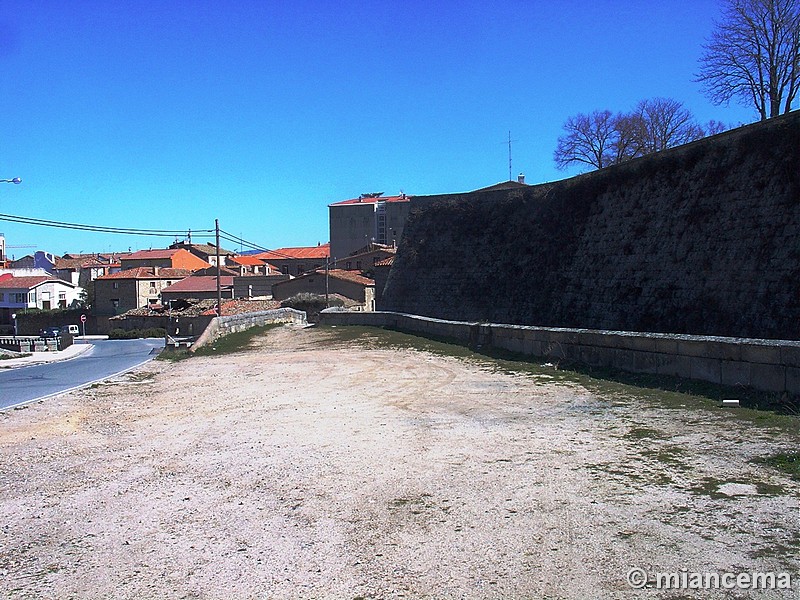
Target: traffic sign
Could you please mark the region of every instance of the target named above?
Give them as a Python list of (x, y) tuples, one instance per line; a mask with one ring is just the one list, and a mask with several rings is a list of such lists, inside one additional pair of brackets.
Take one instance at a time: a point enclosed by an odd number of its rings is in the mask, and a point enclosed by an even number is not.
[(87, 319), (86, 315), (84, 314), (85, 315), (81, 315), (80, 320), (83, 323), (85, 323)]

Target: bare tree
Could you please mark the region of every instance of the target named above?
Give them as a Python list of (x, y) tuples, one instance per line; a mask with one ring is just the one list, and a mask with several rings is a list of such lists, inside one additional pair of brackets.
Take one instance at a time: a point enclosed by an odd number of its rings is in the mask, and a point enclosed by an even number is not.
[(800, 75), (800, 0), (727, 0), (723, 21), (716, 24), (700, 60), (702, 68), (696, 80), (703, 84), (705, 93), (716, 104), (726, 104), (733, 98), (754, 106), (762, 120), (789, 112), (797, 94)]
[(558, 168), (563, 169), (575, 163), (586, 164), (598, 168), (602, 168), (614, 162), (609, 154), (615, 139), (615, 119), (609, 110), (594, 112), (590, 114), (579, 114), (568, 119), (564, 125), (566, 134), (558, 138), (557, 147), (554, 153), (554, 159)]
[(632, 112), (614, 115), (607, 110), (577, 115), (568, 119), (564, 126), (565, 134), (558, 139), (554, 159), (558, 168), (563, 169), (570, 165), (578, 163), (600, 168), (692, 141), (703, 137), (706, 133), (696, 122), (690, 111), (678, 101), (664, 98), (641, 101)]
[(678, 101), (670, 98), (657, 98), (641, 101), (630, 116), (632, 123), (632, 143), (637, 157), (687, 143), (704, 137), (704, 130), (696, 122), (691, 112)]

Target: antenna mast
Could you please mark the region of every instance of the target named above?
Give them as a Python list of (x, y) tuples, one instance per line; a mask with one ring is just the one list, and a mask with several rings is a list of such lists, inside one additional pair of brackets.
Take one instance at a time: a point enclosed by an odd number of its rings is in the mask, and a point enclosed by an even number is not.
[(509, 166), (509, 181), (513, 180), (512, 179), (512, 145), (511, 132), (509, 129), (508, 136), (508, 144)]

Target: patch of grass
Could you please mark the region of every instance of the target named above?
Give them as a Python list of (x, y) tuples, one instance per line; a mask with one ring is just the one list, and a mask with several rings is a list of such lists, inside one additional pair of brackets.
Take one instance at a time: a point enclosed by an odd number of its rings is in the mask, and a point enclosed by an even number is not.
[(156, 360), (166, 361), (171, 362), (178, 362), (189, 358), (193, 355), (185, 349), (175, 350), (165, 347), (161, 351), (156, 358)]
[(268, 324), (270, 325), (257, 326), (240, 332), (232, 333), (218, 339), (212, 343), (204, 346), (196, 350), (193, 354), (196, 356), (215, 356), (229, 354), (246, 350), (251, 343), (253, 339), (266, 333), (270, 330), (283, 325), (281, 324)]
[(662, 433), (658, 430), (646, 427), (632, 427), (624, 436), (636, 440), (648, 438), (655, 439), (659, 439), (664, 437)]
[(686, 452), (683, 448), (676, 446), (667, 446), (654, 450), (645, 450), (641, 453), (647, 457), (674, 468), (677, 468), (683, 471), (687, 471), (691, 469), (681, 458), (685, 456)]
[(784, 452), (765, 457), (757, 460), (757, 462), (773, 467), (789, 475), (795, 480), (800, 481), (800, 452)]
[(4, 354), (0, 354), (0, 360), (8, 360), (12, 359), (28, 357), (31, 356), (31, 353), (19, 353), (21, 354), (10, 355)]
[(272, 329), (284, 325), (281, 323), (253, 327), (244, 331), (232, 333), (218, 339), (212, 343), (202, 347), (193, 352), (182, 349), (176, 350), (164, 348), (158, 356), (158, 360), (177, 362), (188, 359), (194, 356), (217, 356), (246, 351), (253, 339), (266, 333)]

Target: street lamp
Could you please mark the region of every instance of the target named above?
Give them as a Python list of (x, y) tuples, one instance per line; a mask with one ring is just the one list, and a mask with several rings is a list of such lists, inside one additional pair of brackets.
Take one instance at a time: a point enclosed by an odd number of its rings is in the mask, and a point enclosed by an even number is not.
[(0, 182), (8, 183), (19, 184), (22, 182), (22, 178), (16, 177), (12, 179), (0, 179)]

